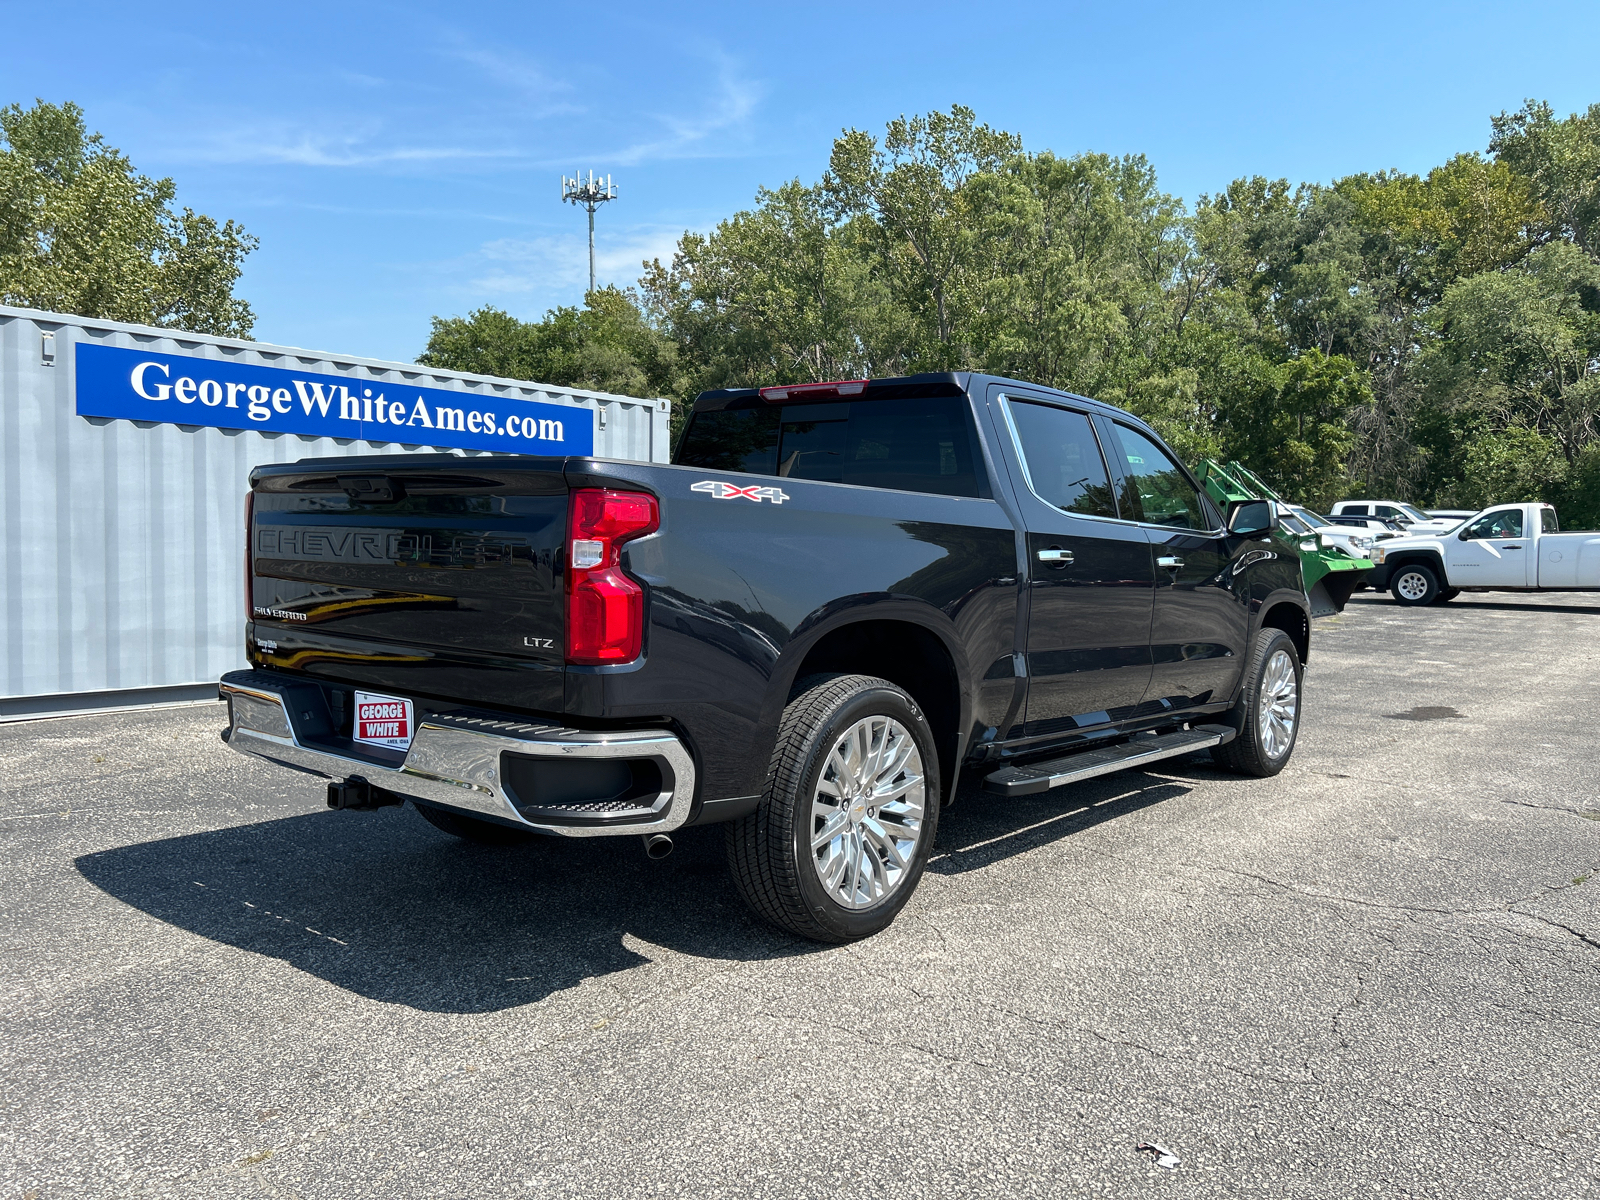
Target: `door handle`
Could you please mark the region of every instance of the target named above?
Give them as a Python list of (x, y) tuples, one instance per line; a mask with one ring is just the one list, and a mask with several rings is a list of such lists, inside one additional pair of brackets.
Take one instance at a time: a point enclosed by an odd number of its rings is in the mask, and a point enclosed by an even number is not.
[(1504, 545), (1500, 548), (1504, 550), (1516, 550), (1520, 551), (1524, 548), (1520, 545)]
[(1165, 569), (1180, 569), (1185, 565), (1183, 559), (1175, 556), (1158, 556), (1156, 561), (1158, 566)]
[(1063, 566), (1071, 564), (1076, 560), (1072, 551), (1059, 548), (1050, 548), (1037, 551), (1037, 558), (1040, 562), (1058, 566)]

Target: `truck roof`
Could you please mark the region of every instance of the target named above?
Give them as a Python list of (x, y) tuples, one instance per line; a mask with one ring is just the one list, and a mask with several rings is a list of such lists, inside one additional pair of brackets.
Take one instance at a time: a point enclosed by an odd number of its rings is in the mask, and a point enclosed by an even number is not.
[(1114, 407), (1081, 395), (1026, 381), (968, 372), (932, 372), (906, 376), (779, 385), (760, 388), (720, 389), (701, 392), (694, 401), (692, 411), (696, 413), (751, 408), (764, 404), (833, 403), (843, 400), (916, 398), (969, 394), (978, 386), (990, 382), (1013, 385), (1092, 406), (1103, 412), (1131, 416)]

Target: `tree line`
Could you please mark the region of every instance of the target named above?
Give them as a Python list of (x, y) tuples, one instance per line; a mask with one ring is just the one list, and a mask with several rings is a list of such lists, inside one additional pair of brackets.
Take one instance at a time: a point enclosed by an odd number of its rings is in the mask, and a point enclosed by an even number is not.
[(1561, 119), (1543, 102), (1493, 118), (1486, 153), (1462, 152), (1424, 175), (1379, 170), (1314, 185), (1251, 176), (1189, 206), (1164, 191), (1145, 157), (1028, 152), (1019, 136), (983, 125), (967, 107), (891, 121), (880, 137), (852, 129), (837, 139), (822, 179), (760, 190), (754, 204), (705, 233), (685, 233), (670, 262), (648, 261), (635, 288), (601, 290), (536, 322), (520, 322), (493, 308), (435, 322), (421, 363), (685, 400), (702, 389), (971, 369), (1031, 380), (1120, 404), (1149, 420), (1184, 456), (1239, 458), (1291, 496), (1318, 506), (1350, 494), (1371, 494), (1454, 508), (1533, 498), (1553, 501), (1571, 522), (1600, 523), (1600, 106)]
[[(1163, 191), (1144, 156), (1034, 152), (963, 107), (891, 121), (880, 136), (850, 129), (837, 139), (822, 178), (759, 191), (753, 204), (705, 233), (684, 233), (670, 262), (648, 261), (635, 287), (602, 289), (529, 323), (491, 307), (435, 321), (420, 363), (571, 386), (687, 400), (701, 389), (970, 369), (1027, 379), (1121, 404), (1151, 421), (1186, 458), (1240, 458), (1290, 496), (1318, 506), (1348, 494), (1374, 494), (1453, 508), (1535, 498), (1557, 503), (1569, 524), (1600, 525), (1600, 104), (1566, 118), (1533, 101), (1492, 119), (1486, 150), (1461, 153), (1423, 175), (1381, 170), (1318, 184), (1246, 177), (1190, 206)], [(0, 108), (0, 303), (233, 336), (249, 335), (254, 313), (233, 291), (256, 240), (237, 224), (176, 207), (173, 181), (148, 178), (86, 126), (78, 106), (40, 103)]]

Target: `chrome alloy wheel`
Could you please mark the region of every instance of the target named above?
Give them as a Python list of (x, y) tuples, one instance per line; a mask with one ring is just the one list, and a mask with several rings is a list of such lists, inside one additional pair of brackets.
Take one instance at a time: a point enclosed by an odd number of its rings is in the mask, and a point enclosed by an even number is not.
[(1428, 578), (1415, 571), (1402, 571), (1393, 586), (1400, 596), (1409, 601), (1420, 601), (1426, 595), (1428, 588)]
[(1298, 710), (1298, 685), (1293, 659), (1287, 650), (1280, 648), (1272, 654), (1264, 668), (1260, 687), (1258, 725), (1262, 749), (1269, 758), (1276, 759), (1287, 753), (1293, 741)]
[(922, 834), (926, 796), (923, 766), (918, 746), (907, 728), (887, 716), (870, 716), (853, 723), (838, 740), (826, 760), (811, 804), (810, 839), (812, 865), (830, 898), (848, 908), (859, 909), (878, 904), (895, 891), (911, 870)]

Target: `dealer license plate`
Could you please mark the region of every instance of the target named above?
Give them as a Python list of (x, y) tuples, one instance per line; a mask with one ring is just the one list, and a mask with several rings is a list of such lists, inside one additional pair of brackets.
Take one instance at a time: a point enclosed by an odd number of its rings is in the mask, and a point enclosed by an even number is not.
[(355, 717), (353, 729), (353, 741), (402, 750), (408, 750), (414, 733), (414, 706), (408, 699), (358, 691), (355, 694)]

